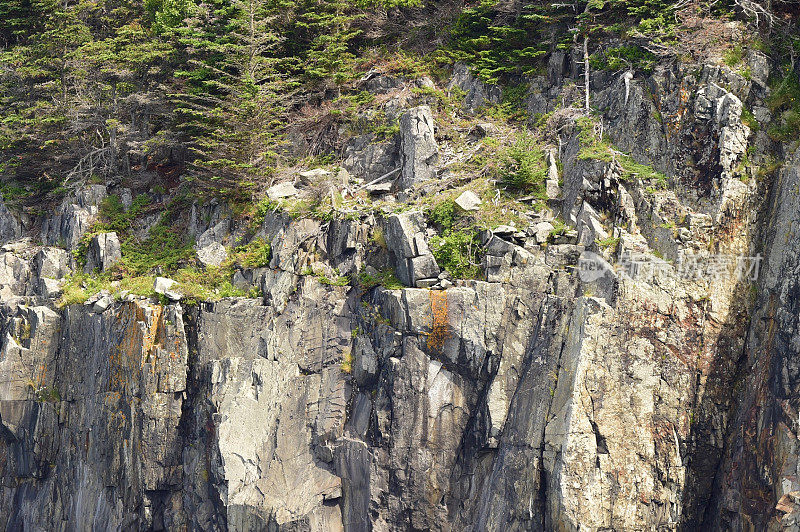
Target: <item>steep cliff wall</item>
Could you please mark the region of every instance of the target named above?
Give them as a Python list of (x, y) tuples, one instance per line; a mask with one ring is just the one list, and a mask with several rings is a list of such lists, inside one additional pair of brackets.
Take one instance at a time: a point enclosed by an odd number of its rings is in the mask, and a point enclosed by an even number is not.
[[(524, 213), (525, 224), (482, 233), (482, 280), (458, 280), (440, 272), (428, 246), (434, 231), (413, 205), (319, 221), (270, 211), (253, 231), (220, 205), (193, 205), (190, 230), (201, 249), (219, 251), (234, 237), (271, 243), (268, 267), (240, 267), (232, 281), (260, 297), (200, 301), (160, 288), (157, 298), (102, 291), (82, 304), (58, 305), (66, 274), (77, 266), (72, 255), (109, 191), (101, 184), (78, 190), (53, 213), (22, 221), (2, 207), (0, 398), (0, 520), (8, 530), (164, 529), (243, 530), (595, 530), (792, 527), (798, 502), (795, 270), (800, 160), (792, 154), (775, 177), (753, 171), (786, 148), (742, 123), (743, 108), (757, 109), (756, 118), (768, 124), (762, 56), (753, 55), (750, 79), (714, 65), (667, 66), (648, 76), (597, 72), (592, 97), (600, 112), (597, 122), (617, 148), (588, 128), (580, 109), (558, 109), (547, 120), (555, 145), (550, 178), (557, 191), (541, 209)], [(430, 108), (407, 113), (399, 141), (347, 149), (350, 170), (379, 177), (410, 153), (436, 154), (407, 162), (399, 180), (422, 183), (448, 153), (431, 145)], [(572, 83), (569, 58), (553, 54), (549, 77), (532, 78), (526, 104), (531, 114), (551, 111), (556, 97)], [(359, 274), (391, 267), (406, 287), (354, 283)], [(764, 254), (760, 275), (719, 265), (720, 257), (752, 257)], [(493, 92), (460, 69), (454, 79), (469, 97)], [(570, 227), (554, 232), (558, 216)], [(670, 177), (663, 181), (644, 162)]]

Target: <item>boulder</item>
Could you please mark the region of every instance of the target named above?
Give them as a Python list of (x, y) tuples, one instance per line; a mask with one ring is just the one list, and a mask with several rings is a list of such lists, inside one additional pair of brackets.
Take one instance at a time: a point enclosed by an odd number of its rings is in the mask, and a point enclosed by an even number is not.
[(220, 242), (212, 242), (207, 245), (197, 250), (197, 258), (204, 266), (220, 266), (227, 258), (227, 250)]
[(319, 168), (298, 172), (301, 182), (305, 184), (310, 184), (324, 178), (329, 177), (334, 174), (330, 171), (320, 168)]
[(282, 183), (277, 184), (271, 187), (267, 191), (267, 196), (272, 200), (276, 200), (295, 196), (300, 192), (294, 187), (293, 183), (287, 181)]
[(178, 283), (175, 280), (163, 277), (156, 277), (153, 288), (156, 293), (161, 294), (174, 301), (180, 300), (183, 296), (175, 288)]
[(27, 283), (31, 276), (30, 268), (28, 262), (22, 259), (13, 253), (7, 252), (0, 252), (0, 300), (5, 300), (15, 296), (26, 294)]
[(345, 145), (342, 164), (350, 173), (362, 178), (368, 182), (386, 174), (397, 168), (399, 164), (399, 139), (393, 138), (385, 142), (376, 142), (374, 134), (366, 134), (350, 138)]
[(84, 269), (84, 273), (90, 273), (96, 270), (105, 271), (115, 263), (121, 259), (121, 245), (118, 237), (115, 232), (108, 232), (106, 233), (99, 233), (92, 238), (87, 249), (86, 263)]
[(435, 286), (439, 282), (437, 278), (424, 278), (422, 279), (416, 279), (414, 283), (415, 287), (420, 288), (431, 288)]
[(62, 293), (61, 284), (59, 280), (46, 277), (40, 277), (36, 287), (36, 293), (40, 296), (49, 299), (55, 299), (61, 296)]
[(434, 135), (434, 123), (432, 114), (429, 106), (424, 105), (410, 109), (401, 115), (400, 120), (401, 149), (402, 161), (402, 172), (397, 184), (401, 190), (413, 187), (416, 183), (435, 178), (435, 165), (438, 161), (438, 147)]
[(33, 271), (36, 276), (42, 278), (60, 279), (70, 272), (69, 263), (69, 252), (63, 249), (52, 247), (44, 247), (34, 256), (33, 263)]
[(101, 314), (107, 310), (110, 307), (114, 300), (111, 295), (105, 294), (96, 301), (91, 305), (91, 311), (97, 314)]
[(456, 198), (455, 203), (458, 207), (464, 211), (473, 211), (478, 210), (482, 202), (479, 196), (473, 192), (468, 190), (464, 192)]
[(499, 132), (498, 128), (493, 124), (489, 122), (477, 123), (470, 131), (468, 135), (474, 139), (480, 139), (486, 137), (496, 136)]
[(435, 283), (440, 272), (439, 266), (431, 253), (427, 255), (423, 255), (410, 259), (410, 271), (412, 284), (416, 287), (419, 280), (433, 278)]
[(132, 207), (133, 203), (133, 197), (131, 189), (127, 188), (123, 188), (119, 194), (121, 202), (123, 206), (126, 211)]
[(422, 212), (410, 212), (408, 213), (396, 214), (389, 216), (386, 220), (386, 229), (384, 236), (389, 249), (397, 258), (410, 258), (417, 255), (416, 246), (414, 240), (417, 233), (421, 232), (424, 227), (424, 222)]
[(198, 249), (208, 246), (213, 243), (223, 243), (231, 231), (231, 224), (230, 218), (225, 218), (206, 230), (197, 238), (196, 247)]
[(358, 82), (359, 86), (364, 88), (367, 91), (374, 94), (384, 94), (392, 90), (401, 86), (402, 82), (397, 78), (391, 75), (382, 73), (376, 70), (369, 70)]
[(414, 243), (417, 256), (418, 255), (427, 255), (432, 254), (427, 244), (424, 233), (419, 232), (414, 235)]
[(384, 236), (398, 280), (406, 286), (417, 286), (417, 281), (421, 279), (433, 278), (434, 282), (441, 271), (426, 242), (424, 230), (425, 226), (421, 212), (410, 212), (388, 216), (384, 225)]
[(750, 68), (750, 72), (752, 79), (764, 84), (766, 84), (770, 74), (770, 69), (769, 58), (762, 52), (755, 50), (749, 50), (747, 56), (747, 63)]
[(512, 235), (518, 231), (515, 227), (508, 225), (500, 225), (495, 228), (492, 231), (494, 234), (503, 237), (507, 237)]
[(588, 202), (584, 202), (579, 213), (577, 225), (579, 236), (585, 227), (588, 231), (585, 241), (582, 238), (582, 243), (588, 246), (596, 240), (600, 240), (607, 239), (609, 236), (603, 227), (599, 219), (599, 215), (596, 211)]
[(387, 182), (385, 183), (377, 183), (366, 186), (365, 189), (370, 195), (382, 195), (391, 192), (392, 187), (392, 183)]
[(540, 244), (546, 242), (554, 227), (551, 223), (546, 221), (543, 221), (538, 223), (534, 226), (536, 242)]
[(436, 88), (435, 84), (431, 78), (427, 76), (423, 76), (415, 81), (416, 86), (424, 89), (434, 89)]

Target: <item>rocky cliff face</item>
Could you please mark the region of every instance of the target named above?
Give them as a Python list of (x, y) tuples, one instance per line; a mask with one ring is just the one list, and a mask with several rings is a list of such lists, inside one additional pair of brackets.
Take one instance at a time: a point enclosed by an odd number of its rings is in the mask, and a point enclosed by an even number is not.
[[(799, 214), (800, 158), (742, 123), (744, 105), (766, 126), (764, 58), (753, 55), (749, 79), (720, 66), (666, 67), (649, 76), (596, 73), (592, 100), (602, 113), (601, 126), (620, 151), (587, 158), (587, 150), (597, 150), (576, 109), (555, 111), (548, 124), (559, 147), (552, 155), (548, 208), (526, 214), (526, 225), (484, 232), (483, 280), (455, 280), (442, 273), (428, 246), (432, 230), (419, 212), (385, 212), (323, 222), (271, 212), (248, 238), (271, 242), (269, 267), (240, 269), (233, 280), (244, 288), (258, 288), (263, 297), (194, 302), (164, 289), (161, 299), (101, 293), (81, 305), (56, 306), (65, 275), (77, 266), (71, 255), (109, 191), (101, 184), (78, 190), (53, 213), (23, 219), (0, 207), (0, 285), (2, 332), (0, 359), (0, 520), (8, 530), (162, 529), (243, 530), (457, 530), (794, 529), (798, 513), (798, 364), (795, 228)], [(436, 176), (447, 154), (437, 146), (431, 110), (422, 104), (402, 113), (400, 140), (368, 145), (355, 139), (345, 146), (345, 166), (371, 180), (402, 167), (393, 177), (403, 188)], [(239, 221), (217, 205), (194, 205), (191, 228), (201, 250), (223, 251), (229, 238), (247, 234)], [(570, 59), (554, 53), (547, 77), (532, 79), (526, 105), (531, 113), (547, 113), (570, 81)], [(307, 270), (350, 275), (391, 267), (405, 288), (327, 284)], [(451, 85), (463, 88), (470, 113), (498, 95), (459, 67)], [(92, 267), (101, 269), (120, 252), (110, 236), (91, 243)], [(744, 159), (763, 165), (769, 156), (786, 159), (778, 175), (756, 179)], [(740, 275), (719, 257), (753, 257), (763, 254), (761, 269)], [(670, 175), (669, 183), (654, 187), (632, 159)], [(551, 234), (557, 216), (570, 228)]]

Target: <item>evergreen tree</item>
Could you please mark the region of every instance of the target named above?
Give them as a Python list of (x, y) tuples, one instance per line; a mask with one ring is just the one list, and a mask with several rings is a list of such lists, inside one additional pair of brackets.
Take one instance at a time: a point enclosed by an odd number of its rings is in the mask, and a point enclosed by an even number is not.
[(186, 9), (187, 16), (181, 21), (155, 13), (154, 19), (163, 21), (158, 29), (178, 47), (182, 68), (175, 73), (179, 90), (169, 95), (176, 112), (176, 128), (190, 149), (189, 178), (206, 192), (230, 196), (245, 196), (254, 180), (265, 168), (280, 132), (277, 121), (282, 111), (278, 95), (284, 95), (292, 85), (278, 71), (279, 59), (272, 53), (280, 39), (272, 27), (277, 6), (260, 0), (205, 0)]

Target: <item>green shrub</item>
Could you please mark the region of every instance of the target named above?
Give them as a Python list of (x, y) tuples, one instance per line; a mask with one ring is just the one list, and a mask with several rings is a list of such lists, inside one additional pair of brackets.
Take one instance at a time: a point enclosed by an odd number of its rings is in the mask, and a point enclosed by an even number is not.
[(73, 255), (77, 263), (81, 268), (85, 265), (88, 246), (93, 237), (99, 233), (115, 231), (123, 244), (123, 253), (125, 240), (130, 238), (130, 233), (133, 222), (151, 202), (149, 196), (140, 193), (134, 200), (130, 208), (126, 212), (120, 197), (116, 195), (108, 195), (101, 203), (99, 207), (99, 221), (93, 224), (91, 228), (84, 234), (76, 247), (73, 251)]
[(558, 219), (554, 219), (552, 222), (553, 228), (550, 232), (549, 237), (548, 235), (548, 240), (552, 242), (553, 239), (566, 233), (568, 227), (562, 220)]
[(618, 71), (633, 68), (640, 70), (646, 73), (652, 72), (657, 60), (654, 54), (636, 45), (621, 45), (596, 52), (590, 56), (590, 65), (593, 69), (598, 70)]
[(725, 51), (723, 55), (723, 61), (726, 65), (730, 67), (734, 67), (741, 63), (743, 59), (744, 55), (744, 49), (741, 44), (738, 44)]
[(234, 263), (244, 268), (253, 268), (264, 267), (268, 265), (271, 258), (271, 244), (261, 238), (257, 238), (246, 244), (235, 248), (234, 253), (230, 260)]
[[(529, 89), (529, 84), (525, 83), (521, 84), (508, 86), (503, 88), (501, 103), (486, 110), (487, 115), (503, 120), (523, 120), (527, 118), (527, 112), (526, 99)], [(487, 139), (490, 142), (494, 139)]]
[(800, 132), (800, 81), (795, 73), (788, 71), (783, 78), (772, 83), (773, 89), (767, 100), (767, 105), (775, 117), (773, 124), (768, 131), (771, 138), (777, 141), (788, 141), (795, 140)]
[(509, 147), (503, 157), (499, 169), (500, 182), (503, 187), (511, 191), (542, 194), (544, 188), (544, 184), (547, 177), (547, 170), (544, 153), (529, 136), (520, 136), (513, 146)]
[(362, 289), (367, 290), (377, 286), (382, 286), (391, 290), (400, 289), (404, 287), (395, 276), (393, 271), (389, 270), (381, 271), (375, 276), (369, 274), (365, 271), (363, 271), (359, 274), (358, 279), (359, 284)]
[(655, 181), (659, 188), (666, 188), (667, 178), (664, 174), (654, 170), (651, 166), (639, 163), (630, 156), (615, 150), (605, 138), (601, 139), (594, 135), (594, 123), (590, 117), (582, 117), (577, 121), (580, 132), (579, 137), (582, 144), (578, 154), (578, 159), (591, 159), (606, 162), (617, 161), (622, 169), (622, 179), (628, 179), (635, 177), (647, 181)]
[(746, 108), (742, 108), (741, 121), (754, 133), (759, 132), (760, 126), (758, 122), (755, 118), (752, 112)]
[(433, 206), (433, 208), (428, 211), (428, 218), (430, 222), (439, 227), (442, 232), (444, 232), (452, 229), (459, 215), (456, 204), (453, 199), (448, 199)]
[(799, 132), (800, 134), (800, 109), (789, 109), (780, 114), (775, 123), (770, 128), (768, 132), (772, 139), (778, 141), (789, 141), (796, 140)]
[(477, 279), (481, 277), (482, 270), (480, 265), (482, 253), (482, 247), (479, 242), (477, 232), (473, 230), (452, 231), (447, 231), (441, 236), (432, 237), (430, 244), (431, 250), (439, 265), (451, 273), (454, 277), (464, 279)]
[(255, 231), (263, 222), (268, 213), (275, 212), (279, 210), (281, 206), (279, 202), (271, 200), (267, 197), (263, 197), (255, 206), (254, 213), (250, 223), (251, 230)]
[(597, 241), (598, 246), (602, 248), (607, 248), (616, 247), (621, 239), (619, 238), (612, 237), (608, 237), (604, 239), (598, 240)]
[(158, 269), (165, 272), (177, 270), (179, 266), (193, 258), (195, 254), (193, 247), (193, 242), (185, 240), (182, 229), (168, 223), (166, 213), (159, 223), (151, 229), (148, 238), (143, 241), (137, 241), (133, 236), (129, 236), (122, 244), (122, 258), (119, 264), (130, 274), (142, 275)]
[[(0, 183), (0, 195), (5, 202), (14, 202), (29, 197), (32, 193), (25, 188), (15, 183)], [(2, 166), (1, 162), (0, 166)]]
[(332, 279), (331, 279), (324, 275), (319, 275), (318, 279), (321, 284), (331, 286), (350, 286), (350, 280), (348, 276), (338, 276)]

